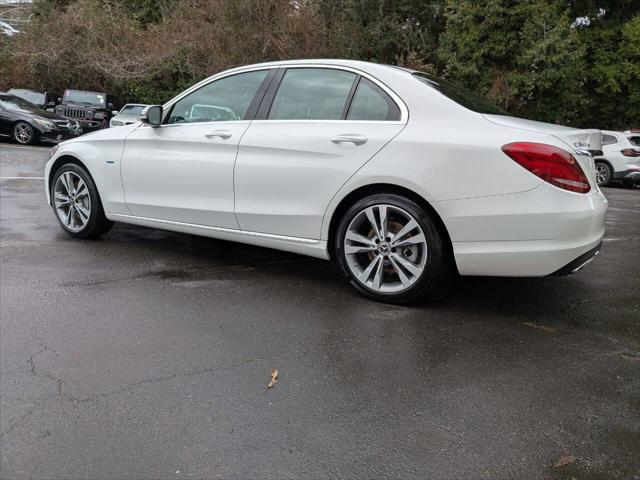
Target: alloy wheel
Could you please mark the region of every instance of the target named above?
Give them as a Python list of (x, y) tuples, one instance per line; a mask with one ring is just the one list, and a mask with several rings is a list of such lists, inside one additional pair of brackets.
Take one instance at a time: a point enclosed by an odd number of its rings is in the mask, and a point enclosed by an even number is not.
[(596, 169), (596, 181), (598, 185), (605, 185), (608, 183), (610, 174), (609, 168), (605, 164), (601, 163), (597, 163), (595, 167)]
[(54, 187), (54, 203), (57, 214), (60, 220), (66, 228), (73, 232), (81, 231), (86, 226), (91, 214), (91, 200), (87, 186), (80, 176), (75, 173), (70, 171), (66, 171), (59, 176)]
[(14, 129), (14, 136), (17, 142), (21, 144), (27, 144), (31, 142), (33, 135), (33, 131), (31, 127), (27, 124), (23, 123), (18, 123)]
[(420, 278), (425, 268), (428, 250), (425, 235), (418, 221), (405, 210), (393, 205), (381, 204), (367, 207), (358, 213), (348, 226), (344, 240), (344, 251), (350, 271), (355, 279), (364, 286), (376, 292), (387, 293), (395, 293), (407, 290)]

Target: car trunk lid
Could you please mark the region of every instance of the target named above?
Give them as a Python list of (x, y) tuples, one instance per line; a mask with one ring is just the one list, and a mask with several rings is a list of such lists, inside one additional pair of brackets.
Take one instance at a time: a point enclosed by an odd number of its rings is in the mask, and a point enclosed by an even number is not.
[(482, 114), (486, 119), (492, 123), (508, 127), (538, 132), (551, 135), (560, 140), (568, 146), (570, 151), (578, 161), (588, 178), (594, 188), (596, 184), (596, 178), (595, 165), (593, 160), (593, 156), (598, 155), (602, 155), (602, 134), (600, 130), (594, 129), (579, 129), (553, 124), (508, 116), (488, 114)]

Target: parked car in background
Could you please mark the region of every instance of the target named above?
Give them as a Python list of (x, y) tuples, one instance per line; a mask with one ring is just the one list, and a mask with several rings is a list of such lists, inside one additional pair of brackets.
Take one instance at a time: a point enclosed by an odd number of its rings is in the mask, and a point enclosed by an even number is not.
[(65, 118), (52, 112), (48, 112), (33, 104), (19, 97), (5, 93), (0, 93), (0, 137), (10, 138), (20, 144), (32, 144), (40, 141), (44, 142), (55, 143), (81, 135), (82, 130), (76, 121)]
[(127, 125), (140, 122), (139, 118), (141, 113), (144, 108), (148, 106), (144, 104), (134, 104), (127, 104), (118, 112), (113, 112), (114, 116), (110, 122), (110, 127), (114, 127), (118, 126)]
[(60, 115), (76, 120), (85, 132), (107, 128), (116, 108), (116, 100), (114, 96), (101, 92), (86, 91), (66, 89), (62, 98), (61, 104), (55, 107), (55, 112)]
[(20, 31), (16, 29), (7, 23), (2, 21), (0, 21), (0, 34), (10, 37), (11, 37), (20, 33)]
[(436, 290), (450, 274), (504, 276), (542, 276), (577, 272), (598, 254), (602, 241), (607, 200), (596, 185), (593, 152), (601, 150), (600, 130), (582, 130), (516, 118), (478, 96), (427, 74), (385, 65), (345, 60), (306, 60), (273, 62), (237, 68), (203, 80), (163, 105), (146, 107), (140, 122), (103, 131), (54, 146), (45, 169), (46, 196), (62, 229), (77, 238), (95, 237), (107, 232), (115, 221), (275, 248), (335, 261), (354, 289), (371, 299), (406, 304)]
[(618, 180), (628, 185), (634, 185), (640, 183), (640, 134), (632, 133), (609, 131), (603, 131), (602, 148), (603, 155), (595, 158), (597, 184), (600, 186), (605, 186), (610, 185), (613, 181)]
[(61, 97), (59, 94), (51, 92), (39, 92), (34, 90), (26, 89), (12, 88), (5, 93), (7, 93), (24, 99), (45, 110), (55, 110), (55, 106), (61, 102)]

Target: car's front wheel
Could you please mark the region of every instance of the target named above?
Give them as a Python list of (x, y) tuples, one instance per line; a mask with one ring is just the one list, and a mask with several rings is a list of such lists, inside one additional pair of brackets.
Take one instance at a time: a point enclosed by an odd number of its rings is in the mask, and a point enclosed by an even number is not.
[(28, 145), (34, 143), (36, 138), (35, 132), (32, 126), (25, 122), (17, 122), (14, 126), (13, 133), (13, 137), (16, 142), (23, 145)]
[(608, 186), (611, 182), (612, 177), (613, 175), (612, 170), (608, 163), (600, 161), (595, 163), (596, 173), (596, 180), (599, 187)]
[(57, 170), (53, 179), (51, 191), (52, 204), (58, 220), (63, 229), (75, 238), (95, 238), (109, 231), (113, 224), (105, 215), (96, 186), (88, 172), (77, 164), (70, 163), (64, 165)]
[(428, 212), (412, 200), (395, 194), (377, 194), (359, 201), (349, 208), (341, 219), (335, 238), (335, 251), (338, 264), (343, 274), (349, 278), (351, 284), (358, 292), (371, 299), (392, 303), (409, 303), (421, 299), (442, 285), (450, 272), (446, 239)]

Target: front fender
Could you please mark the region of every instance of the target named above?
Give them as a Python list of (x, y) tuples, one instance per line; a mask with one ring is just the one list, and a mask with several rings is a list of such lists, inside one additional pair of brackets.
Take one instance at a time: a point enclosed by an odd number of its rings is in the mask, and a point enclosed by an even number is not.
[(121, 160), (124, 148), (124, 139), (120, 135), (115, 138), (107, 135), (79, 141), (63, 142), (55, 153), (47, 163), (45, 169), (45, 187), (48, 203), (51, 204), (50, 192), (51, 178), (60, 166), (67, 162), (79, 163), (88, 171), (97, 187), (105, 213), (114, 213), (129, 214), (125, 199), (120, 170)]

